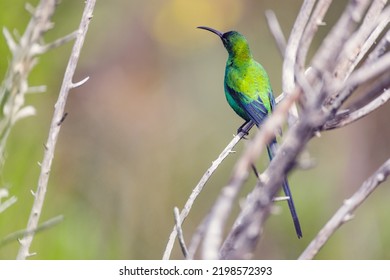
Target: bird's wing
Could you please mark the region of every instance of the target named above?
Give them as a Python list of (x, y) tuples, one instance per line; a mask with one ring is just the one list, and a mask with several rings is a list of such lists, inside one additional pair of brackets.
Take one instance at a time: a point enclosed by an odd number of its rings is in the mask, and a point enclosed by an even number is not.
[(257, 98), (259, 99), (253, 100), (247, 103), (245, 100), (242, 100), (241, 103), (244, 109), (250, 117), (256, 124), (258, 126), (262, 123), (267, 116), (268, 112), (262, 101), (260, 97)]
[(235, 101), (248, 116), (252, 121), (254, 121), (257, 126), (259, 126), (263, 121), (268, 114), (268, 111), (264, 104), (262, 100), (259, 95), (256, 99), (252, 100), (241, 92), (238, 92), (231, 88), (232, 87), (226, 86), (227, 89)]

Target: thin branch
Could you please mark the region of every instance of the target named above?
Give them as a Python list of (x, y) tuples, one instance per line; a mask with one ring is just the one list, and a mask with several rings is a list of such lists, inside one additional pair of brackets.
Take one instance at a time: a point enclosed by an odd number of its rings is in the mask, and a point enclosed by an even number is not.
[(357, 86), (361, 85), (370, 80), (384, 73), (390, 69), (390, 53), (386, 53), (388, 54), (382, 56), (381, 59), (367, 65), (365, 65), (360, 68), (352, 73), (350, 77), (344, 84), (336, 83), (331, 87), (333, 87), (332, 92), (337, 92), (335, 99), (331, 103), (328, 109), (333, 112), (337, 110), (353, 93)]
[(0, 247), (1, 247), (11, 242), (16, 241), (23, 237), (24, 235), (33, 233), (37, 233), (52, 227), (63, 221), (64, 217), (61, 215), (50, 219), (44, 222), (37, 227), (34, 231), (35, 232), (28, 232), (24, 229), (25, 230), (20, 230), (10, 234), (0, 240)]
[(265, 13), (269, 28), (274, 38), (280, 53), (282, 57), (284, 57), (286, 48), (286, 40), (283, 34), (282, 30), (275, 14), (272, 10), (266, 10)]
[(183, 232), (181, 226), (182, 223), (180, 219), (179, 209), (176, 207), (174, 207), (174, 216), (176, 229), (177, 235), (182, 252), (185, 258), (188, 259), (189, 254), (188, 251), (186, 244), (185, 244)]
[(42, 164), (36, 193), (31, 213), (27, 224), (26, 233), (20, 243), (20, 248), (16, 259), (25, 259), (30, 255), (29, 250), (31, 244), (34, 236), (34, 232), (37, 228), (39, 219), (42, 209), (47, 188), (50, 172), (56, 144), (61, 126), (58, 125), (58, 120), (60, 120), (64, 114), (65, 106), (69, 91), (72, 87), (72, 80), (80, 54), (92, 15), (92, 14), (96, 0), (87, 0), (80, 24), (78, 36), (74, 44), (72, 51), (64, 77), (58, 99), (55, 105), (48, 138), (45, 145), (46, 147)]
[(381, 183), (385, 181), (390, 174), (390, 159), (388, 159), (373, 175), (364, 182), (361, 186), (349, 199), (345, 200), (343, 204), (330, 220), (326, 224), (321, 230), (315, 238), (309, 245), (301, 255), (298, 259), (313, 259), (319, 251), (329, 239), (334, 232), (347, 221), (351, 220), (355, 211), (368, 197)]
[[(4, 212), (7, 209), (15, 203), (17, 202), (17, 198), (14, 196), (11, 197), (3, 202), (0, 203), (0, 213)], [(3, 190), (2, 188), (0, 191)]]
[(283, 92), (289, 94), (295, 87), (295, 69), (297, 54), (299, 46), (304, 30), (313, 8), (316, 1), (310, 0), (305, 0), (303, 4), (297, 17), (290, 35), (289, 38), (285, 53), (285, 57), (283, 65), (283, 75), (282, 79), (283, 83)]
[[(302, 35), (313, 8), (316, 1), (310, 0), (305, 0), (303, 3), (299, 13), (297, 17), (290, 35), (288, 41), (285, 52), (282, 73), (282, 84), (283, 92), (288, 95), (294, 90), (295, 86), (295, 75), (297, 54), (300, 41), (301, 41)], [(288, 125), (290, 126), (295, 123), (298, 118), (298, 111), (297, 107), (294, 103), (291, 107), (288, 117)]]
[(314, 37), (317, 31), (319, 26), (322, 26), (326, 24), (323, 21), (325, 15), (328, 10), (332, 0), (319, 0), (307, 24), (301, 39), (300, 44), (298, 49), (297, 60), (297, 65), (298, 69), (304, 69), (305, 64), (307, 57), (308, 52)]
[[(365, 42), (363, 44), (357, 58), (354, 61), (350, 68), (348, 75), (353, 71), (359, 63), (366, 55), (388, 25), (390, 16), (390, 8), (387, 8), (383, 13), (378, 15), (379, 17), (379, 24), (376, 25)], [(381, 9), (387, 0), (386, 1), (382, 0), (375, 1), (381, 3), (377, 6), (373, 5), (368, 13), (371, 15), (366, 17), (362, 25), (365, 25), (366, 21), (370, 21), (377, 14), (373, 14), (377, 9)], [(369, 62), (367, 59), (365, 62)], [(387, 32), (389, 35), (390, 31)]]
[(45, 45), (37, 45), (35, 49), (34, 50), (34, 54), (42, 54), (52, 49), (56, 48), (65, 44), (76, 38), (78, 33), (78, 30), (75, 31), (67, 35), (52, 42)]
[(365, 11), (370, 1), (364, 0), (366, 1), (349, 1), (349, 2), (343, 13), (328, 35), (326, 37), (318, 50), (312, 59), (311, 64), (314, 69), (313, 73), (330, 72), (335, 66), (337, 60), (336, 59), (339, 55), (340, 51), (343, 47), (344, 43), (348, 40), (351, 34), (355, 29), (358, 24), (362, 18)]
[[(212, 175), (218, 167), (227, 156), (232, 153), (232, 150), (237, 143), (245, 136), (245, 132), (241, 132), (235, 136), (218, 157), (207, 170), (204, 174), (199, 182), (193, 190), (184, 207), (180, 214), (180, 221), (181, 223), (185, 220), (189, 213), (191, 209), (193, 204), (207, 182)], [(176, 237), (177, 233), (176, 231), (176, 227), (174, 227), (171, 233), (163, 256), (163, 260), (169, 260), (170, 256)], [(253, 123), (249, 123), (243, 127), (243, 131), (249, 131), (254, 124)]]
[(76, 88), (81, 86), (86, 83), (89, 79), (89, 76), (87, 76), (87, 77), (79, 81), (80, 82), (72, 83), (71, 89), (72, 88)]
[(3, 34), (4, 36), (9, 49), (10, 49), (11, 53), (14, 54), (17, 48), (18, 47), (16, 43), (13, 39), (12, 36), (9, 31), (6, 27), (3, 27)]
[(27, 2), (25, 5), (25, 10), (31, 14), (29, 15), (34, 15), (34, 14), (36, 10), (31, 4), (32, 3)]
[(376, 98), (383, 94), (385, 90), (390, 88), (390, 71), (388, 71), (383, 74), (377, 78), (368, 82), (357, 88), (354, 94), (361, 97), (356, 99), (349, 103), (348, 108), (347, 108), (350, 113), (355, 111), (365, 106)]
[(378, 38), (389, 23), (390, 15), (390, 6), (382, 12), (384, 2), (381, 0), (379, 1), (374, 1), (368, 11), (363, 22), (358, 29), (345, 44), (340, 54), (337, 65), (334, 72), (334, 76), (339, 80), (345, 80), (349, 76)]
[[(364, 117), (377, 109), (386, 103), (390, 98), (390, 89), (387, 89), (377, 97), (373, 100), (358, 109), (354, 110), (348, 109), (339, 113), (335, 115), (335, 117), (330, 120), (326, 122), (322, 128), (324, 130), (329, 130), (338, 128), (343, 127), (352, 123)], [(369, 96), (374, 95), (379, 89), (375, 88), (372, 94), (368, 93)], [(384, 87), (381, 87), (381, 92)], [(385, 77), (388, 78), (388, 75)]]

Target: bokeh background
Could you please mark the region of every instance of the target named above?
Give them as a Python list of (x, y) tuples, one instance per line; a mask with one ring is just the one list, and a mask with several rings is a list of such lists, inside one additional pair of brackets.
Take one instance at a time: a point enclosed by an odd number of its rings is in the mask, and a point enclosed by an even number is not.
[[(204, 172), (231, 139), (241, 121), (227, 105), (223, 92), (223, 74), (227, 55), (219, 39), (210, 33), (195, 28), (200, 25), (210, 26), (223, 31), (238, 30), (246, 36), (256, 57), (268, 71), (276, 95), (280, 93), (282, 60), (267, 26), (264, 15), (266, 9), (274, 10), (287, 38), (302, 1), (165, 0), (98, 1), (75, 76), (75, 82), (90, 75), (88, 83), (70, 93), (66, 110), (69, 114), (62, 127), (41, 221), (60, 215), (65, 217), (63, 222), (36, 235), (31, 250), (38, 253), (33, 259), (160, 259), (173, 225), (173, 206), (181, 208)], [(271, 217), (267, 223), (264, 236), (257, 247), (255, 259), (295, 259), (299, 255), (335, 211), (390, 154), (388, 117), (390, 106), (386, 105), (368, 117), (343, 129), (327, 132), (309, 143), (308, 151), (317, 164), (312, 169), (295, 171), (290, 178), (304, 233), (304, 239), (297, 240), (286, 204), (280, 203), (280, 213)], [(57, 97), (72, 44), (68, 44), (43, 55), (29, 78), (30, 85), (48, 85), (47, 93), (27, 96), (27, 103), (37, 107), (38, 115), (20, 121), (13, 129), (8, 145), (5, 164), (1, 171), (0, 182), (19, 201), (0, 215), (0, 239), (26, 226), (33, 200), (30, 191), (36, 188), (39, 171), (37, 162), (41, 160), (55, 101)], [(390, 259), (389, 183), (385, 183), (356, 211), (356, 217), (337, 232), (318, 255), (317, 259)], [(189, 241), (194, 231), (209, 210), (221, 188), (227, 181), (233, 166), (245, 144), (241, 142), (236, 148), (237, 152), (224, 161), (201, 194), (184, 225), (185, 238)], [(61, 1), (53, 20), (56, 26), (44, 36), (47, 42), (71, 32), (78, 27), (85, 1)], [(29, 19), (22, 0), (0, 0), (0, 26), (23, 33)], [(313, 45), (317, 46), (343, 9), (346, 2), (335, 0)], [(4, 76), (11, 55), (0, 35), (0, 77)], [(14, 259), (19, 246), (16, 241), (0, 248), (0, 259)], [(244, 198), (255, 181), (252, 177), (240, 197)], [(182, 259), (180, 251), (176, 247), (172, 258)], [(264, 168), (268, 162), (264, 156), (258, 164)]]

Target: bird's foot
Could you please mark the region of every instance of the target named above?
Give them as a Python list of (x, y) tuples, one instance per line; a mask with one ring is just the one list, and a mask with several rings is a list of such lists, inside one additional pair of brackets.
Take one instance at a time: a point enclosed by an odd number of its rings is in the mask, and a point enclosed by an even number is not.
[(247, 136), (249, 134), (249, 130), (246, 126), (246, 124), (249, 122), (247, 121), (241, 125), (237, 130), (237, 134), (243, 133), (244, 134), (243, 138), (246, 139), (248, 139), (244, 137)]

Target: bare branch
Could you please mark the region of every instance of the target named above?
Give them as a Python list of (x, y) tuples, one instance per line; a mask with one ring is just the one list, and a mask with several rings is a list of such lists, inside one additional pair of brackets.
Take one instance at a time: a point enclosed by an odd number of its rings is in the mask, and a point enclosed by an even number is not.
[(327, 72), (334, 68), (336, 62), (336, 58), (339, 54), (341, 49), (343, 48), (343, 44), (349, 39), (350, 35), (355, 29), (358, 24), (362, 18), (365, 10), (370, 1), (350, 1), (347, 6), (345, 10), (336, 24), (331, 31), (326, 37), (318, 50), (313, 58), (311, 63), (313, 68), (315, 69), (314, 73), (319, 72)]
[(12, 36), (6, 27), (3, 27), (3, 34), (6, 40), (8, 46), (12, 54), (13, 53), (15, 52), (17, 48), (17, 44), (16, 43), (13, 39)]
[(74, 74), (87, 31), (96, 0), (87, 0), (85, 8), (82, 17), (79, 29), (80, 31), (73, 47), (72, 51), (64, 77), (58, 99), (56, 103), (51, 124), (48, 138), (46, 143), (46, 147), (42, 164), (36, 193), (32, 209), (27, 226), (25, 235), (20, 241), (20, 248), (16, 259), (26, 259), (29, 255), (29, 249), (33, 239), (35, 231), (38, 225), (39, 218), (41, 214), (46, 192), (53, 158), (56, 144), (61, 126), (58, 125), (58, 120), (60, 120), (64, 114), (65, 106), (69, 91), (72, 87), (72, 78)]
[(387, 25), (388, 25), (390, 17), (390, 6), (381, 13), (384, 3), (381, 1), (373, 1), (372, 5), (367, 13), (363, 22), (351, 38), (346, 42), (338, 60), (338, 64), (334, 72), (334, 76), (339, 80), (343, 80), (349, 76), (375, 42)]
[(8, 197), (9, 194), (7, 189), (3, 188), (1, 188), (0, 191), (0, 214), (8, 208), (15, 203), (16, 203), (17, 199), (14, 195), (3, 202), (1, 200), (4, 198)]
[(390, 98), (390, 90), (386, 90), (382, 95), (360, 109), (350, 114), (345, 115), (329, 123), (329, 125), (323, 128), (327, 130), (339, 128), (350, 124), (362, 118), (375, 110), (387, 102)]
[(335, 100), (331, 101), (331, 105), (329, 106), (329, 110), (334, 112), (352, 95), (356, 87), (363, 84), (369, 80), (374, 78), (389, 70), (390, 66), (390, 53), (388, 53), (379, 60), (372, 63), (368, 65), (365, 65), (352, 73), (349, 79), (345, 83), (341, 84), (335, 83), (332, 87), (332, 92), (338, 92), (334, 95)]
[(333, 0), (319, 0), (307, 24), (301, 39), (300, 44), (298, 49), (297, 60), (297, 65), (298, 69), (304, 69), (305, 64), (308, 52), (311, 45), (313, 39), (317, 31), (319, 26), (327, 24), (322, 21), (329, 7)]
[(34, 54), (42, 54), (52, 49), (56, 48), (69, 42), (77, 37), (78, 31), (79, 30), (77, 30), (73, 32), (48, 44), (42, 46), (38, 44), (34, 50)]
[(346, 222), (350, 220), (354, 212), (368, 197), (381, 183), (385, 181), (390, 174), (390, 159), (388, 159), (372, 176), (365, 181), (362, 185), (349, 199), (345, 200), (343, 204), (339, 209), (334, 215), (321, 230), (315, 238), (309, 245), (301, 255), (298, 259), (310, 259), (314, 258), (319, 251), (329, 239), (334, 232), (342, 225)]
[(188, 259), (188, 255), (189, 255), (187, 247), (184, 240), (183, 232), (181, 226), (182, 223), (180, 219), (179, 209), (176, 206), (174, 209), (174, 214), (176, 229), (177, 235), (182, 252), (185, 258)]
[[(298, 49), (302, 36), (304, 30), (315, 3), (315, 1), (311, 0), (305, 0), (303, 3), (299, 13), (294, 24), (293, 28), (289, 37), (288, 43), (286, 47), (284, 60), (283, 64), (282, 79), (282, 84), (283, 92), (288, 95), (294, 90), (295, 86), (295, 78), (296, 62)], [(298, 118), (298, 112), (297, 108), (294, 103), (291, 107), (288, 118), (288, 123), (290, 127)]]
[[(11, 242), (18, 240), (24, 236), (26, 234), (30, 234), (33, 232), (27, 232), (24, 228), (24, 230), (17, 231), (8, 235), (2, 239), (0, 241), (0, 247), (1, 247)], [(44, 222), (37, 227), (34, 231), (34, 233), (37, 233), (52, 227), (63, 221), (64, 217), (61, 215), (50, 219)]]
[(283, 34), (282, 30), (275, 14), (272, 10), (266, 10), (265, 13), (269, 28), (274, 38), (280, 53), (281, 53), (282, 57), (284, 57), (286, 48), (286, 40)]
[(26, 11), (30, 13), (32, 15), (34, 15), (35, 11), (35, 8), (30, 4), (32, 3), (27, 2), (25, 5), (25, 7)]
[(74, 83), (72, 83), (72, 88), (80, 87), (81, 86), (86, 83), (89, 79), (89, 76), (85, 78), (78, 82)]
[(289, 94), (295, 87), (295, 68), (298, 49), (302, 36), (304, 30), (313, 8), (316, 1), (309, 0), (305, 0), (302, 6), (295, 22), (287, 44), (283, 66), (283, 92)]

